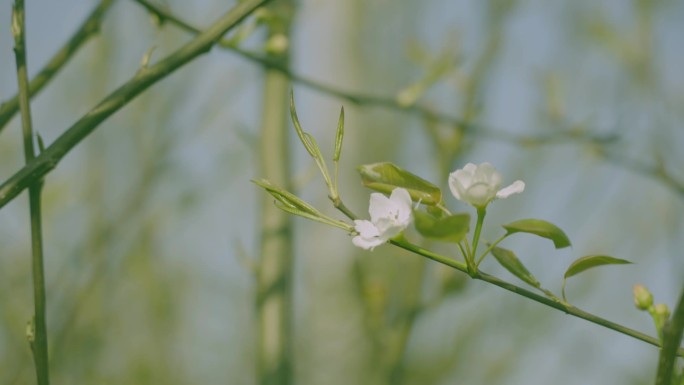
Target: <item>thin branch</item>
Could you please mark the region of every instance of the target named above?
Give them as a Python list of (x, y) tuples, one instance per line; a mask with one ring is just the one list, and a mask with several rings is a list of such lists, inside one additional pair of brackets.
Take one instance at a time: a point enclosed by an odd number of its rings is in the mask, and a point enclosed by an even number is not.
[(141, 68), (133, 78), (105, 98), (94, 108), (68, 129), (36, 158), (17, 172), (0, 186), (0, 209), (36, 180), (42, 178), (54, 168), (64, 156), (106, 119), (131, 101), (149, 87), (202, 54), (209, 51), (214, 44), (228, 31), (259, 7), (272, 0), (245, 0), (237, 5), (222, 17), (207, 30), (159, 62), (149, 67)]
[[(38, 385), (49, 385), (48, 340), (46, 322), (46, 297), (43, 252), (41, 214), (41, 191), (42, 179), (32, 181), (29, 187), (29, 198), (31, 233), (33, 286), (34, 298), (34, 315), (30, 325), (32, 329), (29, 337), (30, 345), (33, 354)], [(21, 116), (25, 160), (27, 164), (34, 160), (35, 155), (29, 97), (29, 85), (28, 81), (25, 36), (25, 13), (23, 0), (16, 0), (12, 11), (12, 32), (14, 36), (18, 86), (19, 92), (18, 97)]]
[[(295, 82), (318, 92), (343, 99), (360, 106), (375, 106), (408, 113), (423, 118), (442, 122), (462, 129), (467, 132), (492, 140), (514, 143), (520, 145), (529, 145), (562, 143), (571, 140), (580, 142), (601, 143), (613, 142), (618, 137), (615, 135), (590, 135), (580, 131), (559, 131), (552, 134), (540, 135), (522, 135), (500, 130), (491, 129), (450, 115), (434, 111), (427, 107), (415, 104), (408, 106), (401, 105), (395, 98), (344, 91), (329, 85), (324, 84), (296, 74), (280, 62), (272, 60), (267, 57), (243, 50), (237, 47), (229, 39), (223, 39), (217, 42), (218, 46), (236, 53), (245, 58), (266, 68), (281, 72)], [(203, 31), (196, 27), (147, 0), (133, 0), (158, 17), (162, 22), (167, 21), (188, 32), (198, 34)]]
[[(474, 279), (481, 280), (550, 307), (571, 315), (618, 332), (647, 343), (657, 347), (662, 347), (661, 343), (655, 338), (635, 330), (605, 319), (568, 304), (548, 298), (490, 275), (479, 271), (470, 276)], [(396, 240), (390, 240), (390, 243), (401, 248), (455, 269), (464, 273), (469, 274), (468, 269), (465, 263), (450, 258), (424, 249), (405, 240)], [(680, 348), (675, 347), (676, 356), (684, 357), (684, 348)], [(353, 215), (349, 215), (346, 211), (341, 211), (352, 220), (358, 219)]]
[[(106, 12), (113, 3), (113, 0), (102, 0), (99, 4), (60, 50), (55, 54), (35, 77), (29, 82), (29, 99), (40, 92), (88, 40), (99, 32), (103, 17)], [(16, 95), (0, 104), (0, 133), (19, 110), (19, 97)]]
[(600, 155), (609, 162), (632, 172), (648, 177), (652, 178), (660, 182), (677, 194), (682, 198), (684, 198), (684, 182), (678, 180), (668, 172), (662, 162), (658, 162), (654, 165), (650, 165), (645, 162), (631, 159), (615, 152), (605, 150), (600, 148)]
[(679, 302), (671, 318), (665, 325), (663, 329), (663, 344), (660, 352), (657, 375), (655, 385), (671, 385), (674, 366), (678, 353), (677, 349), (681, 343), (684, 331), (684, 289), (680, 296)]
[[(661, 347), (661, 343), (655, 338), (592, 314), (576, 307), (553, 300), (535, 293), (482, 272), (477, 272), (473, 278), (484, 281), (525, 297), (534, 301), (564, 312), (567, 314), (577, 317), (637, 339), (657, 347)], [(391, 241), (391, 243), (399, 247), (423, 256), (468, 274), (466, 265), (461, 262), (453, 260), (449, 258), (429, 251), (405, 241)], [(676, 355), (684, 357), (684, 349), (675, 347)]]

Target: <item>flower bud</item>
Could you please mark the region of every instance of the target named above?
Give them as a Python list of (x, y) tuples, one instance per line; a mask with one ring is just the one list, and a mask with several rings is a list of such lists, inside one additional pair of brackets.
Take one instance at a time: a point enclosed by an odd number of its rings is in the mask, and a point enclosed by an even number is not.
[(659, 317), (660, 317), (665, 320), (669, 318), (670, 314), (670, 311), (667, 305), (663, 304), (656, 304), (654, 308), (654, 314)]
[(268, 39), (264, 48), (267, 53), (275, 55), (282, 54), (288, 49), (289, 45), (289, 40), (285, 35), (281, 34), (275, 34)]
[(633, 285), (633, 294), (635, 306), (640, 310), (648, 310), (653, 304), (653, 297), (649, 290), (645, 286), (641, 285)]

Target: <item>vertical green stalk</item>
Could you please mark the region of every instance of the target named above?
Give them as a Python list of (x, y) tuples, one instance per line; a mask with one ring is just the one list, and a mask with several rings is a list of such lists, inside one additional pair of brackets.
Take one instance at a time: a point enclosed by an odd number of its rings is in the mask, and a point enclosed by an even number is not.
[[(257, 368), (258, 383), (264, 385), (287, 385), (292, 383), (292, 287), (291, 281), (293, 258), (291, 216), (275, 206), (270, 195), (265, 194), (262, 201), (260, 262), (257, 277), (257, 315), (258, 319)], [(260, 147), (261, 169), (260, 175), (287, 190), (291, 190), (290, 183), (288, 125), (288, 100), (290, 84), (289, 79), (278, 71), (269, 69), (265, 73), (263, 116)], [(269, 29), (267, 46), (278, 39), (282, 42), (289, 40), (289, 33), (294, 4), (288, 0), (278, 2), (269, 8)], [(269, 57), (287, 67), (289, 60), (289, 49), (285, 46), (269, 48)]]
[(670, 319), (665, 324), (663, 331), (662, 346), (660, 350), (657, 375), (655, 385), (671, 385), (674, 370), (679, 348), (684, 332), (684, 291), (683, 289), (678, 303)]
[[(35, 363), (37, 380), (38, 385), (49, 385), (48, 344), (46, 322), (46, 295), (44, 274), (41, 215), (41, 192), (42, 180), (38, 179), (29, 184), (29, 198), (32, 246), (32, 262), (34, 297), (34, 314), (29, 335)], [(19, 94), (19, 103), (22, 125), (23, 141), (26, 164), (30, 163), (35, 157), (29, 99), (29, 84), (28, 80), (25, 41), (25, 17), (23, 0), (16, 0), (13, 8), (12, 19), (12, 31), (15, 42), (15, 53)]]

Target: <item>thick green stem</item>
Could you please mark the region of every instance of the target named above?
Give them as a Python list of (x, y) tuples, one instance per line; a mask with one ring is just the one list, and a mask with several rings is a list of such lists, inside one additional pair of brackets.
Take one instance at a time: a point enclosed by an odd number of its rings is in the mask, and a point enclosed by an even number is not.
[(655, 385), (671, 385), (674, 368), (677, 355), (681, 355), (681, 352), (678, 353), (678, 349), (682, 340), (684, 329), (684, 289), (680, 296), (679, 302), (672, 315), (669, 321), (667, 321), (663, 329), (663, 342), (659, 358), (657, 375)]
[(36, 180), (44, 176), (52, 170), (66, 154), (104, 121), (156, 82), (164, 78), (202, 54), (208, 52), (213, 45), (228, 31), (259, 7), (273, 0), (246, 0), (239, 3), (205, 31), (170, 55), (153, 65), (142, 69), (130, 80), (105, 98), (94, 108), (68, 129), (37, 157), (17, 172), (0, 186), (0, 209)]
[[(262, 385), (285, 385), (293, 383), (292, 374), (292, 289), (293, 255), (291, 216), (273, 204), (271, 196), (266, 195), (262, 201), (261, 230), (261, 250), (257, 281), (257, 315), (258, 319), (257, 370), (258, 382)], [(289, 79), (280, 72), (267, 69), (265, 76), (264, 92), (263, 119), (260, 138), (261, 176), (289, 191), (291, 178), (289, 148), (288, 112), (290, 84)], [(292, 1), (280, 1), (269, 9), (275, 16), (276, 20), (269, 24), (269, 39), (278, 36), (288, 39), (293, 9)], [(286, 66), (289, 59), (288, 49), (270, 55), (275, 59), (281, 61)]]
[[(29, 82), (29, 99), (40, 92), (87, 41), (98, 33), (104, 15), (113, 3), (114, 0), (102, 0), (98, 5), (67, 42), (48, 62), (34, 78)], [(0, 104), (0, 132), (19, 110), (19, 96), (17, 95)]]
[[(43, 257), (41, 213), (41, 180), (35, 180), (29, 187), (29, 197), (31, 232), (33, 289), (34, 295), (34, 310), (31, 346), (35, 363), (36, 376), (38, 385), (49, 385), (48, 340), (46, 322), (46, 296)], [(33, 134), (29, 100), (29, 85), (27, 71), (27, 65), (25, 39), (25, 23), (24, 0), (15, 0), (12, 16), (12, 30), (15, 41), (15, 54), (17, 70), (19, 107), (21, 115), (23, 142), (26, 163), (30, 163), (35, 157)]]

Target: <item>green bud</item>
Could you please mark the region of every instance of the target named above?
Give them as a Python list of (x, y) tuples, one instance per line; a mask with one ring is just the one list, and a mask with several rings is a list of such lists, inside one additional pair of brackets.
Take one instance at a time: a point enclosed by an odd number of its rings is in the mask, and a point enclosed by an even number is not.
[(663, 319), (664, 320), (668, 319), (670, 315), (670, 311), (667, 305), (663, 304), (656, 304), (654, 308), (654, 315), (659, 317)]
[(648, 310), (653, 304), (653, 297), (649, 290), (645, 286), (641, 285), (633, 285), (633, 294), (635, 306), (640, 310)]
[(285, 35), (281, 34), (275, 34), (268, 39), (265, 45), (264, 50), (268, 53), (274, 55), (284, 54), (289, 47), (289, 40)]

